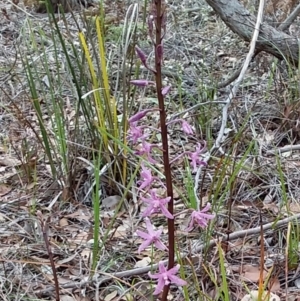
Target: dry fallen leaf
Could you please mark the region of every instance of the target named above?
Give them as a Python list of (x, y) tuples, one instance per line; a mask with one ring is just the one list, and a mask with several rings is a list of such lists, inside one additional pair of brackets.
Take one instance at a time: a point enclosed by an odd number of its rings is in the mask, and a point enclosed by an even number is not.
[(128, 229), (129, 228), (123, 225), (120, 225), (116, 230), (115, 232), (114, 230), (114, 234), (113, 236), (114, 238), (125, 237), (127, 236)]
[(21, 161), (9, 155), (3, 155), (5, 156), (0, 156), (0, 165), (5, 166), (13, 167), (21, 165)]
[(77, 253), (75, 253), (70, 256), (61, 260), (59, 260), (58, 259), (57, 264), (65, 264), (73, 260), (77, 255)]
[(295, 285), (299, 290), (300, 287), (300, 278), (296, 278), (294, 281)]
[(60, 227), (63, 227), (69, 225), (68, 220), (67, 218), (61, 218), (59, 222)]
[[(256, 290), (252, 291), (251, 290), (250, 294), (245, 295), (241, 300), (242, 301), (259, 301), (258, 296), (259, 298), (259, 292)], [(263, 296), (262, 300), (267, 301), (280, 301), (280, 298), (276, 295), (270, 292), (264, 292), (262, 298)]]
[(63, 301), (75, 301), (77, 300), (72, 297), (68, 295), (60, 295), (60, 300)]
[[(245, 265), (242, 268), (242, 274), (241, 274), (243, 281), (258, 282), (260, 277), (260, 271), (259, 266)], [(267, 274), (264, 270), (263, 275), (264, 279), (265, 278)]]
[(3, 196), (9, 193), (12, 189), (12, 187), (6, 184), (2, 184), (4, 183), (0, 184), (0, 196)]
[(148, 266), (151, 262), (151, 258), (149, 257), (145, 257), (141, 260), (137, 261), (134, 267), (135, 268), (139, 268)]
[(87, 265), (92, 262), (92, 253), (93, 253), (91, 249), (86, 248), (82, 250), (80, 254), (82, 259)]
[(4, 222), (6, 220), (5, 215), (4, 216), (1, 212), (0, 215), (0, 222)]
[(86, 297), (78, 296), (74, 296), (76, 297), (76, 301), (91, 301), (91, 299), (89, 297), (85, 296)]
[(118, 207), (119, 204), (122, 199), (119, 195), (115, 195), (107, 197), (102, 200), (102, 208), (109, 211), (114, 210)]
[(112, 300), (117, 296), (118, 292), (116, 290), (112, 292), (105, 296), (104, 301), (111, 301)]
[(65, 218), (69, 218), (76, 219), (80, 221), (82, 220), (86, 220), (87, 221), (91, 219), (91, 213), (86, 210), (79, 208), (79, 209), (72, 213), (64, 216)]
[(268, 284), (268, 289), (272, 292), (276, 292), (280, 291), (281, 287), (279, 279), (277, 277), (272, 279), (271, 279)]

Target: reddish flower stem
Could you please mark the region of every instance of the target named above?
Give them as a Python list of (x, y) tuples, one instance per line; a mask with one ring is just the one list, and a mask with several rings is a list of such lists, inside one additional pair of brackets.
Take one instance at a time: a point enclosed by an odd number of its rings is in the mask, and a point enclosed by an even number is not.
[[(162, 61), (160, 56), (156, 50), (155, 53), (155, 67), (156, 71), (155, 73), (157, 96), (159, 105), (161, 134), (162, 138), (164, 171), (166, 182), (167, 192), (167, 196), (171, 198), (168, 204), (168, 211), (173, 215), (174, 210), (173, 199), (172, 174), (171, 173), (169, 156), (168, 137), (166, 119), (166, 114), (164, 102), (164, 97), (162, 93), (162, 72), (161, 65)], [(155, 28), (156, 32), (155, 39), (155, 51), (157, 47), (161, 47), (163, 35), (162, 34), (163, 20), (165, 11), (163, 10), (165, 9), (162, 4), (162, 0), (153, 0), (153, 4), (155, 5), (156, 9), (156, 21)], [(168, 233), (169, 255), (168, 270), (174, 267), (175, 251), (175, 234), (174, 219), (168, 219)], [(168, 284), (164, 289), (161, 301), (166, 301), (168, 296), (169, 288)]]

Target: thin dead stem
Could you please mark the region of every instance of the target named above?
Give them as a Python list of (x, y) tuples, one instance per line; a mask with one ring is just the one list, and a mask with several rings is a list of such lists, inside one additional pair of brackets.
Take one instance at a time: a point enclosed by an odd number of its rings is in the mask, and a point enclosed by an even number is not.
[(54, 261), (53, 256), (49, 242), (48, 235), (48, 224), (46, 223), (42, 214), (40, 211), (36, 211), (38, 212), (36, 213), (40, 222), (41, 230), (42, 228), (43, 237), (47, 251), (49, 258), (50, 263), (52, 270), (54, 280), (56, 296), (55, 299), (56, 301), (60, 301), (59, 284)]

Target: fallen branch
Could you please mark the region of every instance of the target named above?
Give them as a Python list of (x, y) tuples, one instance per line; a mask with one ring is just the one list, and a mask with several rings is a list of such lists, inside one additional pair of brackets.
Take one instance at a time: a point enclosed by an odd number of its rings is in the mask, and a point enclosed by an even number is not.
[[(157, 269), (159, 264), (153, 264), (152, 266), (148, 266), (124, 271), (111, 274), (99, 271), (96, 272), (96, 274), (92, 280), (86, 280), (79, 282), (73, 282), (59, 286), (63, 289), (67, 289), (82, 288), (95, 282), (101, 281), (101, 285), (102, 284), (113, 279), (120, 280), (120, 278), (129, 277), (135, 276), (147, 273), (153, 269)], [(236, 231), (228, 235), (224, 235), (223, 239), (221, 238), (217, 239), (213, 239), (207, 244), (201, 244), (193, 248), (192, 251), (193, 254), (199, 253), (206, 247), (213, 247), (224, 240), (229, 241), (240, 238), (244, 238), (253, 235), (259, 234), (261, 230), (261, 226), (245, 230)], [(262, 226), (262, 230), (264, 231), (272, 229), (274, 230), (286, 225), (291, 222), (296, 220), (300, 220), (300, 214), (298, 214), (278, 221), (268, 223)], [(47, 287), (49, 288), (34, 291), (38, 295), (53, 291), (56, 288), (52, 287)], [(180, 259), (183, 259), (192, 254), (186, 253), (181, 253), (179, 256)], [(168, 264), (168, 260), (164, 260), (164, 264)], [(103, 278), (99, 277), (99, 275), (104, 276)]]
[[(228, 97), (225, 102), (225, 104), (222, 110), (222, 117), (221, 126), (218, 135), (214, 144), (208, 153), (204, 156), (204, 162), (208, 162), (214, 152), (218, 150), (223, 154), (224, 152), (221, 147), (221, 145), (228, 119), (228, 110), (232, 101), (236, 94), (238, 90), (239, 86), (242, 81), (244, 77), (251, 60), (254, 55), (257, 41), (262, 21), (263, 11), (263, 4), (261, 0), (258, 12), (257, 21), (255, 25), (254, 30), (253, 36), (250, 44), (250, 48), (240, 73), (237, 79), (233, 85), (230, 93)], [(197, 200), (197, 204), (199, 208), (200, 201), (197, 196), (198, 192), (200, 177), (202, 169), (202, 166), (200, 166), (195, 177), (194, 194)]]
[(300, 144), (296, 144), (298, 145), (287, 145), (283, 147), (276, 149), (266, 151), (266, 155), (270, 155), (281, 154), (287, 152), (296, 150), (300, 150)]
[[(285, 20), (281, 26), (277, 29), (265, 23), (262, 24), (260, 28), (259, 35), (256, 45), (256, 50), (263, 51), (271, 54), (280, 59), (285, 59), (295, 66), (298, 66), (299, 60), (299, 44), (297, 38), (287, 34), (280, 30), (287, 28), (290, 21), (299, 13), (298, 8), (299, 4), (297, 7), (287, 20)], [(230, 29), (241, 37), (244, 41), (251, 41), (253, 29), (256, 22), (256, 17), (253, 15), (243, 6), (236, 0), (205, 0), (215, 11)]]

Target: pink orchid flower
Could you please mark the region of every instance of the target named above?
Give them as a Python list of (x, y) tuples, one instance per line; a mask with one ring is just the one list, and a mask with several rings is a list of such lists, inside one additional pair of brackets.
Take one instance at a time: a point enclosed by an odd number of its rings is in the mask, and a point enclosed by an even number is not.
[(191, 126), (187, 121), (183, 120), (181, 120), (182, 122), (182, 128), (183, 132), (187, 134), (188, 135), (192, 135), (194, 132)]
[(191, 215), (191, 219), (189, 225), (186, 230), (186, 231), (190, 231), (196, 226), (198, 226), (202, 228), (206, 228), (208, 225), (208, 221), (213, 219), (215, 216), (215, 214), (209, 214), (208, 211), (209, 211), (211, 207), (210, 203), (206, 203), (208, 204), (201, 210), (194, 210)]
[(136, 231), (137, 235), (144, 239), (144, 241), (140, 246), (138, 250), (139, 254), (140, 253), (150, 245), (154, 244), (158, 249), (163, 250), (168, 250), (168, 249), (163, 243), (160, 239), (161, 233), (162, 235), (162, 230), (155, 231), (153, 230), (153, 226), (150, 221), (149, 218), (145, 218), (146, 228), (147, 226), (148, 233), (138, 230)]
[[(144, 190), (142, 189), (149, 188), (154, 181), (156, 181), (160, 183), (162, 187), (165, 187), (164, 183), (157, 177), (156, 176), (152, 176), (152, 174), (151, 170), (145, 167), (143, 162), (141, 165), (142, 171), (140, 172), (140, 176), (142, 180), (140, 180), (136, 183), (139, 184), (140, 184), (139, 189), (140, 190)], [(147, 190), (149, 189), (145, 189)]]
[(143, 128), (139, 126), (137, 126), (137, 122), (134, 122), (130, 124), (130, 129), (129, 127), (127, 139), (133, 143), (133, 144), (137, 143), (139, 139), (143, 140), (147, 138), (147, 135), (143, 133)]
[(200, 156), (206, 148), (206, 146), (205, 144), (202, 148), (200, 143), (197, 143), (196, 151), (194, 152), (186, 152), (188, 155), (191, 161), (191, 165), (193, 168), (193, 172), (196, 172), (197, 170), (197, 166), (200, 165), (206, 165), (206, 162), (203, 161)]
[(151, 189), (150, 192), (150, 198), (146, 198), (142, 197), (140, 198), (146, 203), (150, 205), (145, 209), (145, 210), (142, 215), (144, 217), (150, 216), (151, 214), (155, 213), (160, 212), (167, 217), (167, 218), (172, 219), (174, 218), (172, 214), (167, 210), (166, 205), (170, 200), (170, 197), (165, 198), (161, 198), (157, 196), (156, 191), (153, 189)]
[(157, 163), (156, 160), (153, 159), (151, 155), (151, 152), (153, 148), (157, 148), (159, 147), (155, 144), (148, 143), (147, 141), (143, 140), (141, 149), (135, 152), (136, 154), (141, 156), (145, 155), (145, 156), (150, 163)]
[(164, 262), (159, 262), (159, 272), (155, 274), (148, 273), (149, 277), (153, 279), (157, 279), (158, 280), (156, 288), (153, 294), (157, 295), (162, 292), (163, 289), (165, 285), (169, 285), (170, 283), (175, 284), (179, 286), (183, 286), (188, 284), (183, 280), (176, 276), (180, 268), (180, 265), (178, 264), (174, 267), (169, 270), (167, 270), (163, 263)]
[(142, 184), (139, 187), (140, 191), (141, 190), (148, 187), (152, 184), (155, 179), (156, 178), (152, 176), (151, 170), (147, 169), (142, 162), (141, 166), (142, 170), (140, 174), (140, 175), (143, 180), (138, 181), (138, 184)]

